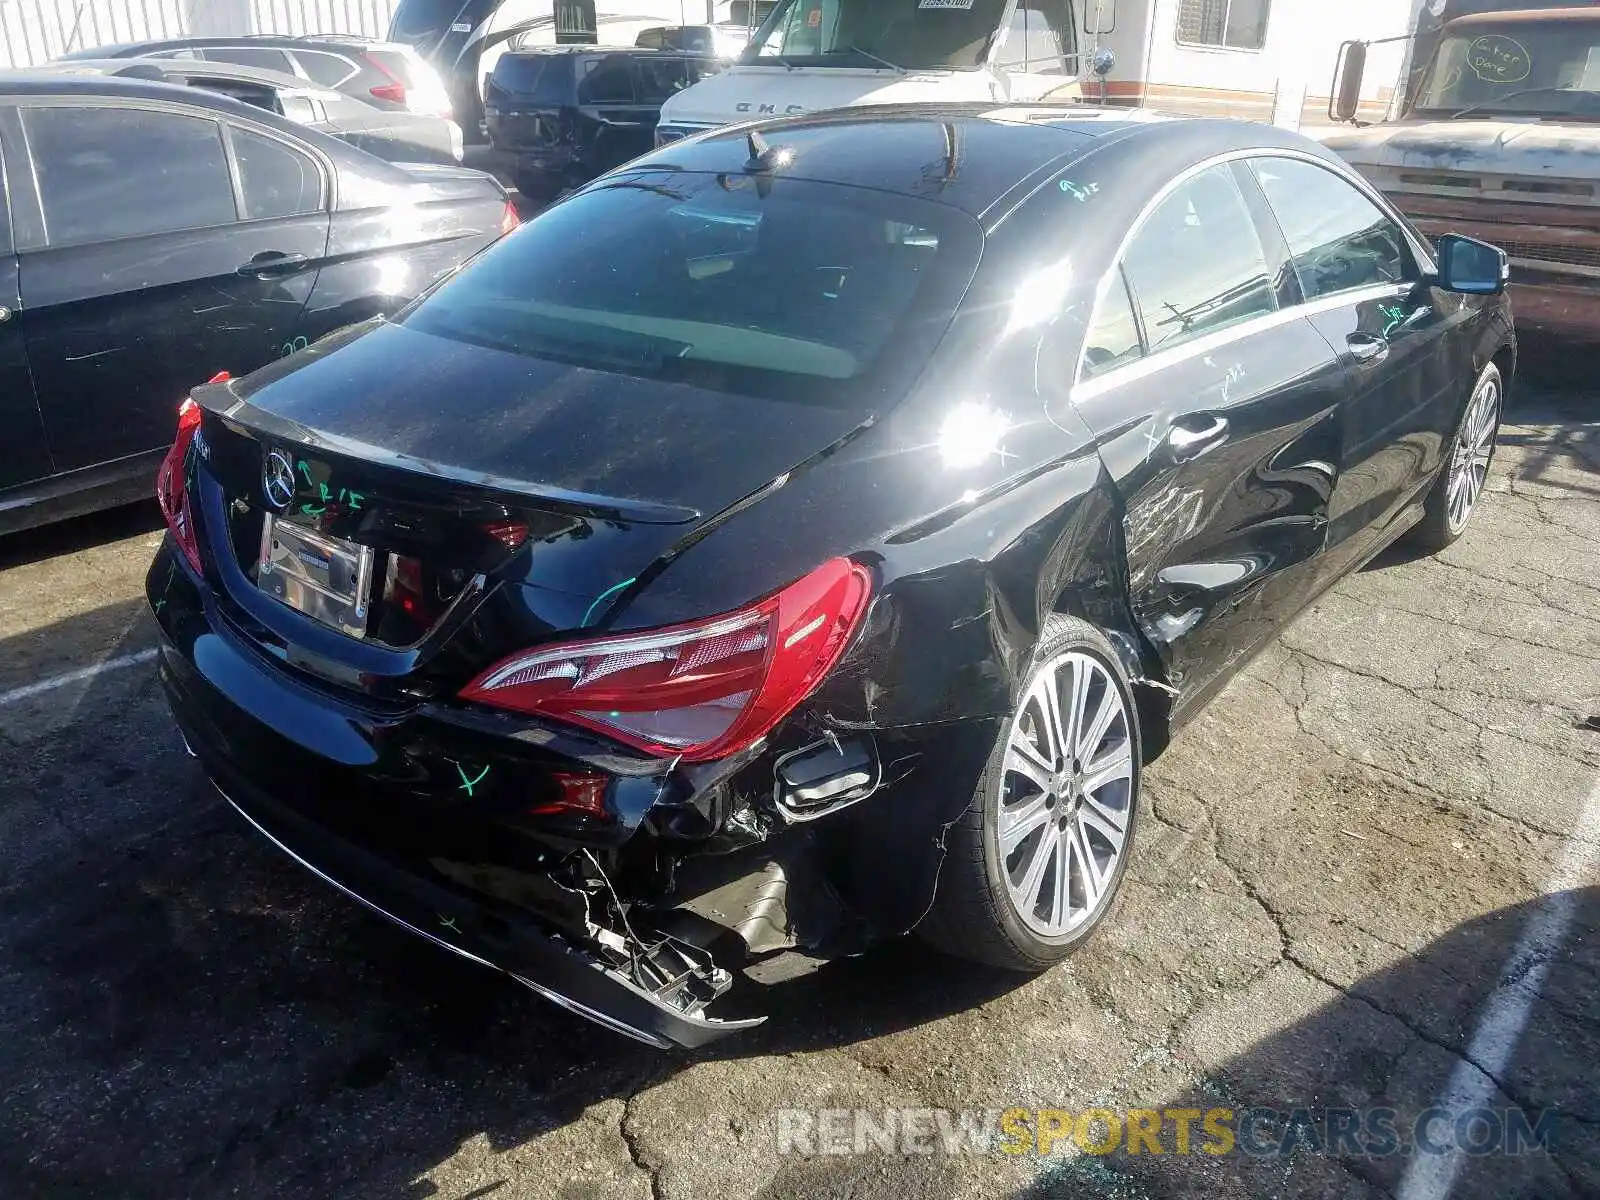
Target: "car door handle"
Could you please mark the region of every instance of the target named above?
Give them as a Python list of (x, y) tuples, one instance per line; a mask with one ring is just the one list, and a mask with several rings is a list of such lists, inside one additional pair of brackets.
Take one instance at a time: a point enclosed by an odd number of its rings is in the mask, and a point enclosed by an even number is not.
[(1175, 462), (1182, 463), (1192, 460), (1221, 444), (1227, 435), (1228, 423), (1225, 418), (1215, 415), (1201, 415), (1194, 417), (1185, 417), (1174, 423), (1167, 438), (1170, 455)]
[(1386, 338), (1378, 335), (1363, 333), (1352, 333), (1347, 338), (1347, 347), (1356, 361), (1362, 363), (1373, 363), (1382, 361), (1388, 354), (1390, 343)]
[(295, 273), (306, 266), (308, 259), (304, 254), (264, 251), (253, 256), (251, 260), (237, 268), (237, 275), (261, 278), (267, 278)]

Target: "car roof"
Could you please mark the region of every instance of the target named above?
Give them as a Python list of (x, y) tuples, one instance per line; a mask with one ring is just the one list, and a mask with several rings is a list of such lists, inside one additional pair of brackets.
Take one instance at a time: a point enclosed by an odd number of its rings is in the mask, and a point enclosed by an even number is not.
[[(154, 101), (214, 112), (217, 117), (230, 117), (265, 126), (316, 147), (337, 164), (349, 169), (355, 155), (365, 173), (406, 175), (388, 163), (361, 152), (337, 138), (220, 93), (187, 85), (89, 73), (73, 73), (71, 63), (44, 67), (0, 71), (0, 98), (23, 99), (35, 97), (104, 98), (114, 106), (119, 102)], [(305, 86), (302, 80), (292, 80), (298, 86)]]
[(669, 143), (624, 169), (669, 168), (720, 173), (743, 172), (750, 158), (749, 132), (757, 129), (767, 146), (793, 150), (793, 163), (777, 168), (784, 176), (891, 191), (936, 200), (962, 209), (986, 224), (997, 222), (1011, 206), (1006, 197), (1021, 198), (1042, 180), (1087, 156), (1145, 152), (1155, 142), (1172, 173), (1231, 150), (1286, 149), (1312, 153), (1338, 164), (1339, 159), (1301, 135), (1257, 122), (1163, 116), (1145, 111), (1076, 104), (1003, 104), (974, 102), (952, 105), (861, 106), (730, 127)]
[(629, 54), (635, 56), (667, 59), (676, 58), (704, 58), (704, 55), (675, 48), (656, 48), (622, 44), (617, 45), (565, 44), (522, 47), (514, 51), (507, 51), (501, 58), (516, 56), (521, 57), (552, 56)]
[(105, 57), (126, 57), (173, 49), (242, 46), (251, 46), (270, 49), (292, 49), (340, 51), (403, 50), (403, 45), (366, 39), (357, 35), (320, 34), (300, 37), (286, 35), (251, 34), (228, 37), (222, 36), (169, 38), (110, 44), (75, 51), (59, 57), (71, 60)]
[(42, 74), (70, 76), (81, 71), (99, 71), (102, 75), (120, 78), (135, 78), (130, 72), (180, 77), (203, 76), (261, 85), (283, 90), (324, 92), (337, 96), (334, 89), (312, 84), (294, 75), (261, 68), (225, 63), (214, 63), (201, 60), (185, 60), (111, 58), (107, 59), (86, 59), (46, 64), (29, 70)]

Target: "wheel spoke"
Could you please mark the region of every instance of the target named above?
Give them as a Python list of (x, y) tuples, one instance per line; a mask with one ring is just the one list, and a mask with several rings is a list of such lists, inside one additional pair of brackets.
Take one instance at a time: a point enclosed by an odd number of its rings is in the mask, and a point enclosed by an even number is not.
[(1111, 782), (1131, 777), (1132, 763), (1131, 746), (1124, 740), (1086, 767), (1082, 789), (1086, 795), (1092, 795)]
[(1065, 716), (1062, 744), (1067, 762), (1077, 759), (1080, 753), (1079, 740), (1083, 732), (1087, 715), (1086, 711), (1092, 670), (1089, 660), (1082, 658), (1073, 661), (1072, 683), (1069, 706)]
[(1066, 744), (1062, 736), (1062, 718), (1059, 688), (1059, 674), (1049, 670), (1042, 675), (1037, 685), (1042, 716), (1040, 729), (1051, 771), (1059, 769), (1064, 757)]
[(1051, 814), (1048, 802), (1050, 798), (1047, 794), (1042, 793), (1024, 802), (1001, 810), (1000, 826), (998, 838), (1002, 855), (1008, 858), (1028, 835), (1049, 821)]
[(1021, 881), (1016, 888), (1016, 894), (1021, 898), (1024, 914), (1033, 915), (1037, 911), (1040, 892), (1046, 872), (1057, 844), (1056, 839), (1047, 836), (1039, 838), (1035, 845)]
[(1050, 791), (1052, 779), (1052, 768), (1032, 741), (1019, 727), (1014, 727), (1008, 747), (1010, 753), (1007, 763), (1007, 769), (1023, 776), (1043, 792)]
[(1104, 886), (1104, 879), (1079, 824), (1075, 822), (1069, 828), (1074, 857), (1079, 865), (1079, 874), (1085, 901), (1085, 912), (1092, 912), (1098, 905)]
[(1055, 839), (1052, 882), (1052, 903), (1050, 920), (1052, 927), (1061, 928), (1066, 925), (1070, 912), (1070, 864), (1069, 841), (1063, 833)]
[(1085, 839), (1087, 843), (1087, 830), (1092, 828), (1109, 843), (1115, 855), (1121, 853), (1125, 839), (1125, 815), (1089, 801), (1079, 811), (1079, 821), (1085, 826)]
[(1086, 760), (1097, 750), (1121, 710), (1120, 698), (1108, 680), (1102, 695), (1099, 707), (1087, 731), (1081, 739), (1077, 747), (1076, 754), (1079, 759)]

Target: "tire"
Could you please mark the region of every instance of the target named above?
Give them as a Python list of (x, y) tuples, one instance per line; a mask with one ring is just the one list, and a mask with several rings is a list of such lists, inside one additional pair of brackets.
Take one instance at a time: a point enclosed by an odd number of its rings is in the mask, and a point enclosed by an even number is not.
[[(1504, 400), (1504, 384), (1498, 367), (1491, 361), (1478, 376), (1457, 427), (1448, 444), (1450, 450), (1425, 501), (1423, 517), (1405, 537), (1405, 544), (1425, 553), (1437, 553), (1455, 542), (1463, 534), (1480, 499), (1492, 461)], [(1472, 472), (1471, 482), (1457, 484), (1469, 468)], [(1462, 505), (1461, 487), (1468, 492)]]
[[(1136, 704), (1127, 678), (1112, 646), (1098, 630), (1080, 619), (1053, 613), (1046, 622), (1015, 712), (1004, 724), (971, 805), (949, 831), (932, 907), (917, 929), (919, 936), (943, 953), (1011, 970), (1038, 973), (1063, 960), (1098, 924), (1113, 903), (1129, 861), (1137, 825), (1142, 749)], [(1056, 743), (1042, 737), (1045, 690), (1052, 677), (1070, 700), (1081, 672), (1088, 686), (1077, 736), (1062, 740), (1079, 741), (1078, 768), (1050, 750)], [(1094, 748), (1085, 746), (1100, 707), (1114, 696), (1119, 705)], [(1116, 767), (1126, 757), (1123, 774), (1097, 785), (1086, 768), (1094, 761)], [(1104, 862), (1101, 856), (1114, 846), (1108, 831), (1121, 816), (1121, 847)], [(1099, 892), (1090, 897), (1086, 858), (1093, 858)], [(1062, 865), (1066, 866), (1065, 904), (1056, 904)], [(1042, 759), (1055, 757), (1059, 771), (1044, 771)], [(1025, 743), (1034, 750), (1031, 760), (1018, 748)], [(1053, 855), (1041, 865), (1035, 855)], [(1013, 844), (1002, 850), (1002, 835)]]

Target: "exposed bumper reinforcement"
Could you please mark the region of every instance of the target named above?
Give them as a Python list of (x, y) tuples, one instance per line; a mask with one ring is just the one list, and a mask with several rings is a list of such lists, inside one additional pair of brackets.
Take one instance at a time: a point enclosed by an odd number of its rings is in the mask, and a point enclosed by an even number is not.
[[(677, 1045), (690, 1049), (763, 1022), (764, 1017), (725, 1021), (679, 1012), (563, 939), (523, 922), (511, 923), (480, 911), (472, 902), (386, 864), (376, 856), (310, 825), (291, 811), (255, 800), (243, 805), (213, 780), (220, 794), (247, 822), (280, 850), (321, 879), (373, 911), (434, 944), (472, 962), (505, 973), (543, 997), (602, 1026), (659, 1049)], [(428, 912), (456, 937), (448, 939), (420, 926)], [(302, 852), (290, 844), (316, 844), (316, 851)], [(306, 856), (314, 852), (322, 865)]]

